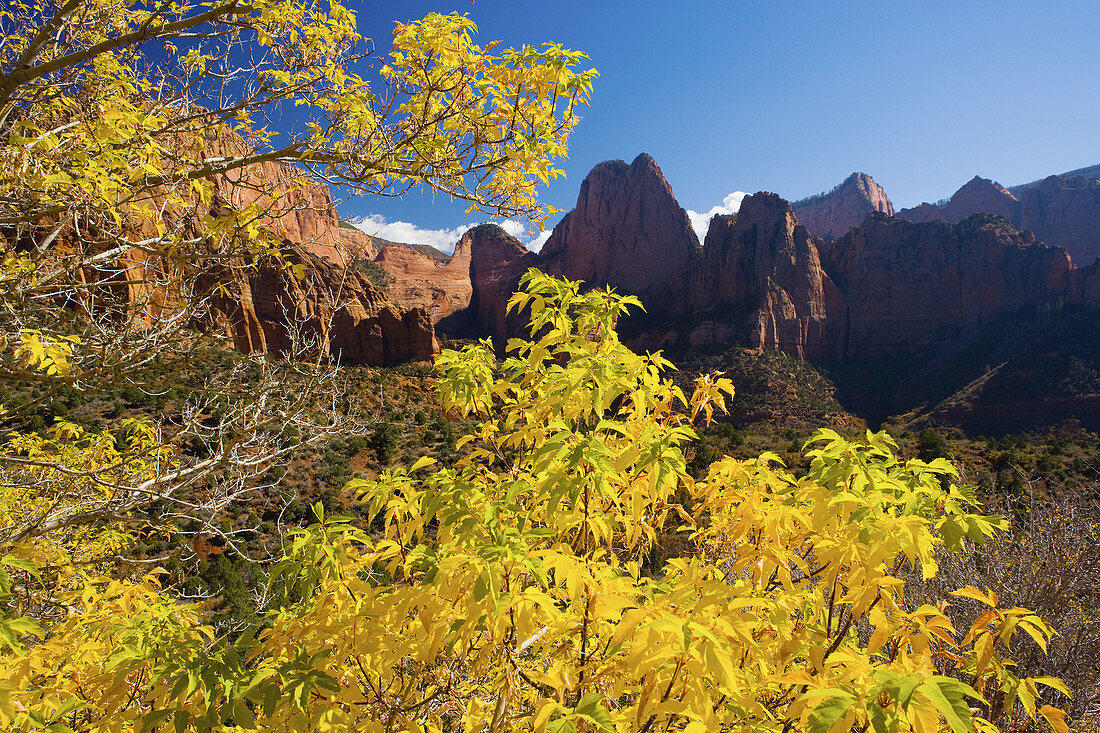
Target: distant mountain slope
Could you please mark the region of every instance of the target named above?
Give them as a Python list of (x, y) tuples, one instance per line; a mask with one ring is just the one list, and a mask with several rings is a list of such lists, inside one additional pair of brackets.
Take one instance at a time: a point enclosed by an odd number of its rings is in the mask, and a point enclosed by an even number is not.
[[(1095, 179), (1100, 179), (1100, 164), (1085, 167), (1062, 173), (1057, 175), (1068, 178), (1079, 177), (1083, 177)], [(1039, 179), (1031, 182), (1010, 187), (1008, 190), (1017, 196), (1029, 189), (1038, 187), (1045, 179)]]
[(800, 223), (814, 235), (827, 239), (835, 239), (862, 223), (869, 213), (878, 212), (894, 215), (895, 208), (883, 189), (869, 175), (855, 171), (843, 182), (829, 191), (792, 203), (791, 206)]
[(927, 425), (959, 427), (971, 434), (999, 435), (1053, 428), (1071, 423), (1090, 431), (1100, 430), (1100, 342), (1094, 337), (1100, 328), (1100, 314), (1091, 310), (1069, 309), (1024, 321), (1017, 321), (984, 339), (980, 349), (972, 349), (953, 363), (941, 365), (960, 376), (969, 372), (971, 380), (957, 391), (934, 405), (909, 416), (906, 422), (917, 428)]
[(1006, 189), (996, 182), (976, 176), (954, 193), (948, 201), (900, 210), (897, 215), (915, 222), (939, 220), (955, 223), (977, 213), (992, 213), (1004, 217), (1015, 226), (1031, 231), (1044, 243), (1065, 247), (1077, 266), (1087, 266), (1100, 258), (1100, 164)]

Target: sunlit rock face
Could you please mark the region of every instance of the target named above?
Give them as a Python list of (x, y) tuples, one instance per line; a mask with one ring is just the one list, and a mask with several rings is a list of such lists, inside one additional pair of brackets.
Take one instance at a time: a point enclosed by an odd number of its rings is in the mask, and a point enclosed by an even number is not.
[(815, 235), (827, 239), (835, 239), (862, 223), (868, 214), (877, 212), (891, 215), (895, 213), (894, 207), (883, 189), (868, 174), (856, 172), (830, 192), (794, 203), (792, 209), (799, 222)]
[(576, 206), (556, 227), (539, 255), (538, 266), (551, 274), (582, 280), (592, 286), (610, 285), (619, 291), (640, 296), (652, 321), (683, 314), (686, 303), (682, 297), (693, 267), (699, 258), (700, 248), (686, 211), (678, 204), (668, 183), (654, 160), (642, 153), (629, 165), (622, 161), (608, 161), (595, 166), (582, 183)]
[(757, 193), (744, 199), (737, 216), (717, 216), (712, 220), (703, 249), (703, 258), (695, 270), (690, 290), (691, 307), (697, 314), (732, 325), (744, 343), (757, 348), (774, 348), (802, 358), (831, 356), (836, 339), (830, 334), (830, 318), (843, 317), (843, 298), (822, 268), (817, 247), (820, 242), (799, 224), (788, 202), (771, 193)]

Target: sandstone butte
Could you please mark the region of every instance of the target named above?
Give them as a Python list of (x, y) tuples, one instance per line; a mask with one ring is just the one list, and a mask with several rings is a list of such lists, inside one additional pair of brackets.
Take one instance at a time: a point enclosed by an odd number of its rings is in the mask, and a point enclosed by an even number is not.
[[(392, 303), (362, 275), (347, 268), (357, 259), (374, 257), (377, 253), (370, 236), (342, 226), (328, 187), (309, 178), (296, 168), (274, 163), (263, 163), (213, 177), (212, 212), (227, 205), (243, 207), (257, 202), (263, 212), (257, 223), (283, 240), (281, 248), (289, 264), (305, 265), (305, 276), (297, 282), (284, 270), (268, 267), (248, 268), (244, 262), (216, 265), (216, 269), (197, 273), (198, 287), (212, 293), (209, 317), (212, 326), (227, 333), (238, 349), (247, 352), (287, 353), (294, 334), (305, 338), (312, 356), (323, 355), (345, 363), (378, 365), (432, 359), (439, 349), (431, 319), (423, 309), (403, 308)], [(129, 271), (127, 301), (140, 318), (152, 319), (158, 310), (171, 306), (173, 296), (147, 283), (166, 282), (164, 276), (145, 276), (160, 266), (136, 250), (113, 266)], [(202, 152), (209, 157), (234, 157), (247, 151), (247, 143), (233, 131), (207, 135)], [(102, 275), (90, 271), (85, 277)]]

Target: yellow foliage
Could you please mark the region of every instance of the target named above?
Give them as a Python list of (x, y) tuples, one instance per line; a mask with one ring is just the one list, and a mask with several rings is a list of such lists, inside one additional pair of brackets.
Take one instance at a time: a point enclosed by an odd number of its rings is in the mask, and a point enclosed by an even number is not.
[[(743, 730), (990, 730), (1018, 702), (1031, 718), (1064, 731), (1063, 713), (1040, 703), (1039, 684), (1066, 691), (1056, 678), (1015, 678), (1009, 652), (1017, 628), (1044, 644), (1053, 631), (1026, 609), (1001, 609), (995, 596), (969, 587), (957, 592), (988, 608), (965, 633), (952, 627), (941, 604), (909, 608), (904, 593), (906, 569), (935, 574), (937, 555), (992, 534), (1004, 521), (974, 513), (971, 491), (940, 480), (955, 473), (947, 462), (898, 461), (888, 435), (872, 432), (855, 441), (822, 429), (806, 444), (812, 464), (806, 477), (791, 476), (773, 455), (746, 462), (722, 458), (697, 482), (687, 474), (682, 447), (695, 436), (693, 421), (733, 392), (722, 378), (700, 379), (691, 399), (661, 375), (668, 363), (659, 355), (636, 355), (620, 343), (612, 326), (632, 300), (530, 272), (512, 306), (531, 310), (531, 339), (514, 341), (512, 355), (498, 364), (488, 343), (440, 356), (442, 403), (479, 418), (460, 463), (438, 468), (426, 460), (352, 485), (374, 516), (371, 533), (317, 509), (320, 523), (298, 533), (271, 575), (285, 602), (258, 633), (226, 643), (201, 626), (201, 613), (158, 592), (154, 575), (134, 584), (89, 577), (60, 596), (71, 610), (48, 629), (26, 627), (26, 619), (7, 619), (8, 637), (41, 636), (41, 642), (14, 645), (1, 656), (0, 723), (24, 727), (56, 721), (93, 731), (137, 728), (401, 731), (514, 730), (558, 731)], [(47, 444), (32, 440), (23, 450), (63, 450), (73, 440), (90, 454), (97, 439), (62, 424)], [(677, 552), (660, 547), (679, 529), (690, 541)]]

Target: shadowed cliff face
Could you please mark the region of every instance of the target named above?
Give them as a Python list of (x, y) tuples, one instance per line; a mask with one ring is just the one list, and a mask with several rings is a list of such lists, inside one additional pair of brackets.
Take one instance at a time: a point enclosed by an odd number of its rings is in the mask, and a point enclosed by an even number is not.
[(642, 299), (651, 320), (682, 315), (684, 311), (682, 295), (693, 266), (699, 255), (699, 245), (686, 212), (678, 204), (668, 183), (651, 157), (642, 153), (629, 165), (620, 160), (597, 164), (582, 183), (576, 206), (557, 226), (538, 257), (538, 266), (548, 273), (583, 280), (591, 286), (611, 285), (622, 292), (638, 295)]
[(953, 226), (942, 222), (914, 223), (894, 217), (875, 216), (834, 243), (822, 244), (822, 262), (845, 297), (847, 317), (842, 354), (848, 360), (865, 361), (916, 353), (927, 353), (967, 340), (983, 328), (1016, 313), (1031, 312), (1069, 291), (1071, 263), (1064, 249), (1044, 246), (1031, 233), (1017, 229), (994, 215), (977, 215)]
[(857, 172), (852, 174), (840, 185), (828, 193), (793, 203), (791, 208), (798, 219), (813, 235), (827, 239), (835, 239), (862, 223), (869, 213), (878, 212), (892, 215), (896, 212), (885, 192), (869, 175)]
[(518, 288), (520, 279), (527, 269), (537, 265), (537, 256), (525, 248), (521, 243), (498, 226), (490, 224), (477, 227), (465, 233), (456, 247), (455, 258), (467, 258), (472, 290), (469, 319), (477, 333), (490, 335), (499, 347), (505, 347), (508, 338), (521, 334), (527, 320), (527, 314), (514, 313), (506, 316), (507, 300)]
[(754, 348), (774, 348), (802, 358), (832, 356), (836, 338), (829, 333), (830, 324), (843, 316), (843, 297), (822, 269), (815, 240), (797, 221), (788, 203), (774, 194), (759, 193), (745, 198), (737, 216), (718, 216), (712, 220), (705, 243), (702, 260), (695, 268), (688, 300), (697, 316), (731, 324), (738, 335)]
[(995, 182), (976, 176), (952, 195), (945, 204), (925, 204), (898, 212), (900, 217), (917, 222), (939, 220), (956, 223), (976, 213), (990, 213), (1000, 215), (1016, 226), (1031, 231), (1043, 243), (1064, 247), (1079, 266), (1090, 265), (1100, 256), (1100, 181), (1094, 176), (1057, 175), (1009, 190)]
[[(1083, 303), (1100, 299), (1100, 276), (1070, 278), (1071, 263), (1064, 250), (1044, 246), (1003, 219), (985, 216), (953, 226), (940, 222), (915, 224), (875, 211), (841, 238), (828, 243), (810, 234), (790, 204), (774, 194), (761, 193), (746, 197), (737, 216), (715, 216), (700, 256), (686, 219), (654, 161), (643, 154), (630, 165), (617, 160), (597, 165), (582, 184), (577, 208), (561, 221), (541, 254), (532, 254), (498, 228), (489, 224), (466, 233), (448, 266), (425, 265), (426, 271), (466, 277), (469, 305), (454, 313), (449, 328), (466, 327), (476, 335), (516, 335), (503, 316), (506, 301), (528, 266), (641, 295), (650, 315), (647, 332), (638, 336), (638, 346), (710, 347), (732, 342), (755, 348), (776, 349), (798, 357), (860, 363), (936, 351), (965, 341), (990, 324), (1059, 297)], [(960, 190), (959, 201), (1012, 205), (1013, 195), (985, 179), (976, 179)], [(879, 190), (868, 177), (855, 175), (835, 192), (853, 192)]]

